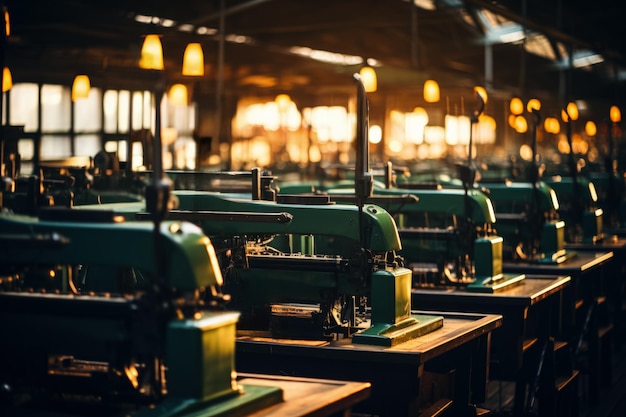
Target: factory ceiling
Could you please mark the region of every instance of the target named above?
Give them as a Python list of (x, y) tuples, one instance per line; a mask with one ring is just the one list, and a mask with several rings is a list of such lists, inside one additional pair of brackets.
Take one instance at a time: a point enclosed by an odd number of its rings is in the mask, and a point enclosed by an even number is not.
[[(378, 74), (379, 91), (391, 97), (420, 96), (424, 80), (434, 78), (441, 84), (442, 94), (472, 94), (471, 89), (475, 84), (485, 85), (496, 96), (527, 95), (553, 95), (565, 100), (580, 99), (620, 102), (624, 94), (623, 72), (626, 65), (626, 30), (622, 22), (624, 6), (620, 0), (497, 0), (261, 0), (3, 0), (11, 16), (12, 33), (7, 40), (4, 56), (5, 64), (11, 68), (14, 81), (70, 83), (74, 75), (85, 72), (92, 78), (92, 85), (114, 88), (149, 88), (157, 76), (137, 67), (143, 37), (149, 33), (161, 33), (165, 60), (165, 77), (169, 82), (186, 81), (208, 91), (218, 88), (235, 96), (245, 94), (268, 95), (284, 92), (314, 99), (352, 91), (351, 75), (361, 67), (363, 59), (373, 60)], [(208, 72), (201, 80), (193, 81), (179, 75), (185, 46), (188, 42), (202, 42)]]

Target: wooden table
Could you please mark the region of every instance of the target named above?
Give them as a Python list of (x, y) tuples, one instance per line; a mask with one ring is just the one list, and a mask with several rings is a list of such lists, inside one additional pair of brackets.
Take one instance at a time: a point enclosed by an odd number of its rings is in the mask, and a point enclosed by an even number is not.
[[(493, 332), (491, 344), (490, 379), (516, 381), (514, 410), (516, 415), (522, 415), (525, 405), (526, 386), (531, 382), (531, 374), (543, 365), (538, 356), (530, 353), (539, 350), (554, 337), (560, 333), (561, 310), (563, 291), (571, 283), (571, 277), (565, 276), (536, 275), (525, 279), (519, 283), (493, 293), (472, 292), (460, 287), (433, 287), (412, 289), (412, 305), (427, 310), (439, 308), (446, 311), (475, 312), (503, 315), (503, 325)], [(554, 382), (547, 379), (540, 379), (547, 383)]]
[[(183, 411), (174, 412), (175, 406), (167, 403), (167, 399), (150, 406), (141, 406), (136, 409), (125, 408), (119, 409), (95, 403), (89, 408), (84, 405), (80, 408), (68, 406), (57, 409), (47, 409), (39, 405), (31, 407), (0, 408), (0, 415), (4, 417), (62, 417), (96, 415), (102, 417), (154, 417), (175, 415), (181, 417), (229, 417), (233, 416), (244, 417), (325, 417), (338, 416), (347, 417), (351, 416), (353, 406), (369, 397), (371, 390), (371, 384), (367, 382), (360, 382), (303, 378), (268, 375), (239, 373), (237, 377), (237, 382), (241, 390), (238, 394), (219, 398)], [(179, 401), (175, 405), (182, 405)]]
[(501, 315), (417, 311), (413, 314), (435, 314), (444, 316), (444, 326), (428, 334), (392, 347), (388, 347), (353, 344), (350, 337), (332, 341), (275, 339), (261, 332), (239, 332), (236, 344), (236, 364), (240, 371), (257, 373), (369, 382), (373, 385), (370, 398), (354, 406), (356, 411), (383, 416), (417, 416), (437, 400), (453, 410), (454, 415), (462, 416), (475, 415), (473, 396), (484, 398), (487, 375), (487, 364), (491, 332), (502, 325)]
[(247, 417), (280, 417), (289, 416), (300, 417), (311, 416), (320, 417), (337, 415), (338, 416), (347, 417), (352, 414), (351, 410), (354, 405), (368, 398), (371, 392), (371, 384), (367, 382), (358, 382), (318, 379), (238, 373), (238, 383), (244, 386), (263, 386), (278, 387), (283, 390), (283, 402), (245, 415)]
[[(589, 401), (595, 405), (600, 397), (601, 381), (611, 366), (607, 361), (603, 361), (604, 354), (602, 350), (601, 341), (604, 331), (598, 312), (598, 304), (603, 302), (605, 295), (603, 290), (608, 275), (611, 271), (614, 252), (610, 251), (584, 252), (577, 252), (576, 256), (558, 264), (542, 264), (534, 262), (504, 262), (503, 267), (504, 273), (511, 272), (524, 273), (530, 275), (569, 275), (572, 280), (571, 285), (564, 290), (563, 319), (563, 337), (571, 343), (574, 350), (574, 354), (577, 360), (586, 356), (587, 362), (586, 367), (589, 375), (588, 384)], [(581, 355), (585, 350), (587, 355)], [(586, 345), (586, 350), (582, 349)]]

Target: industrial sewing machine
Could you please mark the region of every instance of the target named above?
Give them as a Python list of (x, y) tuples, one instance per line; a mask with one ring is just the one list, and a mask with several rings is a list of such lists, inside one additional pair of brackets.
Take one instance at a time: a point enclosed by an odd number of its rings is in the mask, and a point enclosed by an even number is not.
[(518, 166), (517, 172), (524, 172), (523, 176), (513, 176), (514, 168), (503, 174), (501, 169), (488, 167), (478, 184), (486, 190), (494, 206), (498, 220), (498, 233), (505, 238), (504, 261), (540, 263), (545, 264), (559, 264), (576, 256), (576, 252), (565, 249), (566, 222), (559, 217), (559, 200), (554, 189), (544, 181), (540, 181), (539, 168), (537, 164), (536, 137), (537, 126), (541, 119), (538, 111), (531, 108), (533, 117), (531, 146), (532, 152), (531, 162), (524, 166)]
[(269, 386), (239, 386), (234, 369), (235, 332), (239, 313), (221, 311), (225, 298), (219, 291), (222, 277), (211, 241), (198, 227), (186, 222), (125, 222), (111, 211), (74, 210), (41, 207), (39, 217), (14, 214), (4, 211), (0, 215), (0, 326), (3, 335), (0, 349), (0, 415), (44, 415), (58, 413), (71, 415), (178, 416), (197, 415), (198, 411), (220, 407), (222, 413), (257, 410), (282, 401), (282, 389)]
[(573, 251), (565, 249), (565, 221), (561, 220), (558, 214), (559, 202), (555, 191), (543, 181), (532, 182), (512, 181), (505, 180), (499, 181), (492, 180), (478, 183), (488, 190), (488, 196), (493, 203), (498, 221), (498, 233), (503, 237), (505, 242), (503, 255), (505, 261), (523, 261), (543, 263), (561, 263), (577, 254)]
[(603, 210), (597, 206), (598, 198), (594, 183), (587, 178), (577, 174), (572, 176), (562, 176), (558, 175), (542, 179), (546, 184), (555, 190), (560, 206), (558, 212), (560, 217), (565, 221), (566, 227), (565, 238), (566, 242), (577, 242), (592, 243), (602, 241), (605, 237), (603, 231)]
[[(408, 204), (391, 200), (386, 204), (380, 203), (396, 220), (403, 246), (401, 254), (413, 272), (413, 286), (443, 286), (447, 285), (462, 286), (471, 291), (492, 292), (517, 284), (525, 278), (524, 274), (507, 274), (502, 271), (503, 249), (503, 238), (492, 229), (496, 219), (489, 197), (474, 187), (475, 169), (471, 164), (457, 166), (462, 187), (446, 186), (434, 182), (402, 183), (401, 188), (394, 187), (394, 171), (388, 163), (382, 175), (384, 186), (379, 182), (374, 184), (373, 196), (412, 195), (419, 200), (419, 204)], [(338, 195), (354, 191), (338, 188), (327, 191), (334, 199)], [(476, 121), (484, 105), (479, 95), (481, 106), (474, 114)]]
[[(199, 224), (216, 246), (224, 272), (226, 292), (233, 295), (229, 307), (241, 312), (240, 329), (269, 330), (274, 336), (311, 339), (349, 337), (356, 343), (391, 346), (440, 328), (443, 324), (442, 316), (411, 315), (411, 271), (403, 266), (403, 259), (395, 254), (402, 248), (394, 220), (383, 208), (364, 202), (371, 192), (371, 177), (367, 160), (367, 129), (360, 129), (357, 140), (362, 161), (354, 181), (357, 192), (352, 204), (337, 205), (324, 196), (283, 196), (279, 200), (266, 180), (259, 180), (258, 170), (252, 177), (252, 192), (248, 194), (189, 190), (173, 191), (178, 207), (168, 213), (170, 219), (188, 220)], [(141, 215), (142, 206), (135, 204), (116, 204), (116, 210), (129, 216)], [(367, 118), (364, 101), (364, 90), (358, 78), (360, 118)]]
[(403, 248), (401, 253), (407, 260), (409, 267), (413, 270), (414, 286), (450, 285), (466, 287), (469, 291), (493, 292), (518, 283), (525, 278), (523, 274), (506, 274), (502, 272), (503, 249), (504, 239), (492, 229), (496, 220), (491, 202), (482, 191), (475, 189), (465, 190), (434, 186), (430, 189), (415, 189), (391, 188), (375, 190), (376, 194), (385, 195), (400, 193), (409, 193), (419, 199), (419, 204), (412, 205), (396, 204), (384, 206), (397, 221)]
[(566, 167), (551, 167), (544, 172), (543, 180), (556, 191), (560, 206), (558, 210), (560, 218), (564, 220), (566, 224), (565, 239), (567, 243), (593, 243), (602, 241), (605, 237), (603, 231), (603, 211), (598, 205), (598, 196), (594, 183), (581, 174), (581, 166), (575, 158), (573, 151), (571, 127), (571, 123), (566, 120), (567, 134), (567, 139), (570, 151), (567, 155)]
[(93, 161), (100, 161), (106, 153), (101, 152), (90, 163), (80, 158), (71, 158), (61, 161), (49, 161), (38, 164), (38, 172), (28, 175), (22, 174), (17, 170), (12, 171), (10, 176), (5, 177), (7, 184), (3, 191), (3, 206), (13, 212), (27, 214), (35, 214), (40, 207), (60, 206), (70, 208), (76, 205), (99, 204), (111, 202), (122, 202), (141, 201), (147, 184), (140, 175), (125, 177), (117, 170), (105, 169), (102, 162), (94, 165)]

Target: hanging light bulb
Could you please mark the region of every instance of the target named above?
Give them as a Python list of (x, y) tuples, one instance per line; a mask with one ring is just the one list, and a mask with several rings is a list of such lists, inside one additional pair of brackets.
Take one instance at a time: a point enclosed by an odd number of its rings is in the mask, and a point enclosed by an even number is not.
[(613, 105), (610, 109), (610, 120), (614, 123), (619, 123), (621, 120), (621, 112), (618, 106)]
[(12, 77), (11, 73), (8, 67), (4, 67), (3, 69), (2, 82), (2, 91), (3, 93), (9, 91), (12, 87), (13, 86)]
[(557, 118), (553, 117), (547, 117), (544, 121), (544, 129), (547, 133), (558, 134), (560, 131), (560, 124)]
[(185, 49), (183, 59), (182, 74), (186, 76), (204, 76), (204, 56), (201, 44), (199, 43), (189, 43)]
[(527, 120), (526, 120), (524, 116), (520, 115), (517, 115), (515, 119), (514, 126), (515, 124), (514, 128), (517, 133), (523, 133), (527, 132), (528, 126)]
[(72, 87), (72, 101), (76, 101), (76, 100), (88, 98), (90, 90), (90, 78), (86, 75), (77, 75), (74, 79)]
[(139, 62), (139, 67), (145, 69), (160, 70), (164, 70), (163, 57), (163, 53), (162, 46), (159, 35), (153, 34), (145, 36), (141, 51), (141, 58)]
[(527, 104), (527, 111), (530, 112), (533, 110), (539, 111), (541, 108), (541, 104), (540, 100), (536, 99), (537, 98), (533, 98), (529, 100)]
[(366, 92), (375, 92), (377, 89), (377, 75), (375, 71), (371, 66), (365, 65), (360, 69), (359, 73), (362, 79), (363, 84)]
[(10, 19), (8, 9), (4, 8), (3, 12), (4, 16), (5, 30), (5, 37), (9, 37), (10, 35), (11, 30), (10, 29)]
[(523, 112), (524, 108), (522, 100), (518, 97), (513, 97), (510, 101), (509, 108), (510, 106), (510, 112), (514, 115), (521, 115)]
[(437, 82), (433, 80), (426, 80), (424, 84), (423, 92), (424, 96), (424, 100), (429, 103), (434, 103), (440, 101), (440, 91), (439, 86)]
[(170, 102), (173, 106), (183, 107), (188, 105), (188, 91), (186, 86), (182, 84), (175, 84), (171, 86), (168, 95)]
[(485, 88), (481, 86), (475, 86), (473, 92), (474, 90), (474, 94), (479, 94), (484, 104), (487, 104), (488, 100), (488, 96), (487, 92)]
[(594, 121), (587, 121), (585, 125), (585, 133), (590, 137), (592, 137), (596, 135), (597, 131), (597, 127)]
[(290, 96), (287, 94), (281, 93), (283, 94), (278, 94), (275, 98), (274, 102), (275, 101), (280, 110), (286, 110), (288, 107), (291, 100)]
[(574, 121), (578, 119), (579, 114), (577, 105), (573, 102), (569, 102), (566, 107), (567, 115), (568, 115), (570, 119)]

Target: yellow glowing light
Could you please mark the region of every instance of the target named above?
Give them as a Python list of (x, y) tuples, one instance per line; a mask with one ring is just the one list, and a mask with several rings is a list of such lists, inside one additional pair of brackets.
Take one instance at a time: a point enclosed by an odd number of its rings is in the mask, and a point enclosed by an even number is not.
[(513, 97), (510, 102), (510, 112), (514, 115), (520, 115), (522, 114), (524, 110), (524, 106), (522, 100), (518, 97)]
[(541, 108), (541, 103), (538, 99), (534, 98), (533, 98), (529, 100), (527, 104), (527, 110), (528, 112), (532, 112), (533, 109), (539, 111)]
[(375, 144), (377, 144), (381, 142), (382, 138), (382, 130), (380, 126), (378, 125), (373, 125), (369, 127), (369, 133), (368, 138), (370, 143)]
[(287, 109), (291, 102), (291, 97), (287, 94), (280, 94), (276, 96), (274, 101), (275, 101), (279, 109), (279, 110), (283, 111)]
[(377, 75), (373, 67), (368, 66), (364, 66), (360, 69), (359, 73), (362, 79), (363, 84), (366, 92), (373, 92), (377, 91)]
[(567, 113), (568, 114), (570, 119), (574, 121), (578, 119), (579, 113), (577, 105), (573, 102), (569, 102), (567, 105), (566, 109)]
[(189, 76), (204, 76), (204, 56), (202, 48), (200, 43), (189, 43), (186, 47), (183, 57), (182, 75)]
[(440, 101), (440, 91), (439, 86), (437, 82), (433, 80), (426, 80), (423, 88), (424, 100), (429, 103), (434, 103)]
[(474, 94), (479, 94), (481, 97), (484, 103), (487, 104), (488, 100), (488, 96), (487, 92), (485, 88), (481, 86), (475, 86), (474, 89)]
[(594, 121), (587, 121), (585, 125), (585, 132), (588, 136), (592, 137), (596, 135), (597, 131), (597, 127)]
[(141, 58), (139, 62), (139, 67), (145, 69), (160, 70), (164, 70), (163, 57), (163, 53), (162, 46), (159, 35), (153, 34), (145, 36), (141, 51)]
[(423, 125), (427, 125), (429, 121), (429, 117), (426, 111), (423, 107), (415, 107), (413, 111), (419, 123)]
[(558, 141), (557, 147), (560, 153), (563, 154), (569, 154), (570, 152), (570, 148), (569, 144), (565, 138), (562, 139)]
[(560, 125), (559, 120), (553, 117), (549, 117), (544, 120), (544, 129), (547, 133), (558, 134), (560, 131)]
[(182, 84), (175, 84), (170, 87), (168, 97), (170, 102), (173, 106), (182, 107), (187, 106), (188, 102), (188, 91), (186, 86)]
[(10, 18), (8, 10), (5, 7), (4, 11), (5, 27), (5, 36), (8, 37), (10, 36), (11, 29), (10, 28)]
[(511, 128), (515, 128), (515, 123), (516, 115), (514, 114), (509, 114), (507, 121), (509, 125)]
[(6, 92), (10, 90), (12, 88), (13, 84), (12, 79), (12, 75), (8, 67), (4, 67), (3, 70), (2, 91), (2, 92)]
[(613, 105), (610, 109), (610, 120), (614, 123), (619, 123), (621, 120), (621, 112), (618, 106)]
[(526, 161), (531, 161), (533, 152), (531, 146), (527, 144), (523, 144), (520, 148), (519, 153), (521, 158)]
[(189, 76), (204, 76), (204, 56), (202, 47), (200, 43), (189, 43), (186, 47), (183, 57), (182, 75)]
[(515, 128), (516, 132), (520, 133), (524, 133), (527, 132), (528, 127), (527, 120), (522, 116), (520, 115), (515, 117)]
[(86, 75), (77, 75), (73, 81), (72, 90), (72, 102), (80, 99), (84, 99), (88, 98), (90, 91), (90, 78)]

